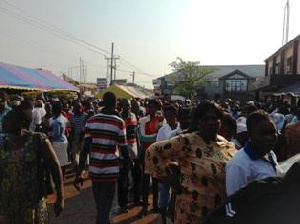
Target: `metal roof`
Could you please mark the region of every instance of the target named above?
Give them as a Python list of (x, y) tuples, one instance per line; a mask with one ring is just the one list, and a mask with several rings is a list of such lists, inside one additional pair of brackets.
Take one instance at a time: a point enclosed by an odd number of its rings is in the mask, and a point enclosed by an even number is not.
[[(265, 75), (265, 65), (263, 64), (254, 64), (252, 65), (205, 65), (201, 66), (201, 67), (209, 69), (211, 68), (215, 68), (215, 71), (209, 74), (204, 78), (207, 80), (218, 79), (231, 73), (237, 70), (241, 72), (250, 77), (255, 78), (264, 77)], [(176, 76), (178, 74), (175, 72), (172, 73), (165, 76), (164, 77)], [(161, 79), (163, 77), (161, 77), (157, 79)]]
[(220, 78), (229, 74), (237, 70), (241, 72), (250, 77), (255, 78), (260, 77), (264, 77), (265, 73), (265, 65), (261, 64), (262, 65), (223, 65), (207, 66), (203, 66), (205, 69), (205, 67), (210, 68), (216, 68), (216, 69), (213, 73), (209, 74), (208, 74), (206, 78), (210, 79), (211, 78)]

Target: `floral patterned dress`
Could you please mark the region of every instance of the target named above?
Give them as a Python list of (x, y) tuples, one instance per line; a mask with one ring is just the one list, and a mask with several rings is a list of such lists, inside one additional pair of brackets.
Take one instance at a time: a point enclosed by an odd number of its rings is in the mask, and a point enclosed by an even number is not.
[(39, 155), (39, 148), (41, 141), (45, 141), (46, 137), (42, 134), (27, 132), (26, 134), (26, 141), (22, 150), (10, 151), (7, 148), (9, 137), (6, 137), (0, 144), (0, 224), (11, 223), (16, 224), (18, 223), (27, 224), (45, 223), (47, 220), (47, 209), (40, 172), (41, 157)]
[(181, 167), (180, 183), (182, 188), (182, 193), (177, 196), (175, 208), (175, 224), (193, 224), (199, 223), (208, 212), (212, 210), (222, 202), (226, 195), (225, 182), (225, 168), (226, 164), (232, 157), (236, 151), (234, 145), (228, 142), (223, 137), (218, 136), (217, 141), (207, 144), (203, 140), (196, 132), (188, 134), (183, 134), (170, 140), (155, 143), (148, 148), (145, 159), (145, 172), (157, 178), (164, 178), (168, 176), (166, 167), (169, 162), (178, 162)]

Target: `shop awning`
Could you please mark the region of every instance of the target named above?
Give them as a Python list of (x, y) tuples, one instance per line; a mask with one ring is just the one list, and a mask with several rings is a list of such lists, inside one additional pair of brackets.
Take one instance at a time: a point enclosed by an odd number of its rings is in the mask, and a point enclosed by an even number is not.
[(143, 99), (147, 97), (146, 94), (145, 94), (132, 86), (119, 85), (115, 84), (111, 86), (105, 91), (101, 92), (97, 95), (97, 99), (98, 98), (102, 99), (105, 92), (110, 91), (114, 93), (115, 93), (116, 97), (122, 99), (139, 98)]
[(0, 61), (0, 88), (20, 89), (23, 90), (40, 90), (44, 91), (57, 90), (61, 90), (80, 91), (77, 87), (67, 82), (66, 82), (49, 71), (41, 69), (32, 69), (14, 65), (7, 64)]

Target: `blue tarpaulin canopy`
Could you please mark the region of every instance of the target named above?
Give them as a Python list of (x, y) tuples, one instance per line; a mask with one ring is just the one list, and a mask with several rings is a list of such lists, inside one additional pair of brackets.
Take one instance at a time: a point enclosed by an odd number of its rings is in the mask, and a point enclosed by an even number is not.
[(63, 80), (55, 75), (49, 71), (41, 69), (32, 69), (4, 63), (0, 61), (0, 88), (22, 89), (27, 90), (41, 90), (45, 91), (56, 90), (66, 90), (75, 91), (79, 92), (79, 89), (75, 86)]

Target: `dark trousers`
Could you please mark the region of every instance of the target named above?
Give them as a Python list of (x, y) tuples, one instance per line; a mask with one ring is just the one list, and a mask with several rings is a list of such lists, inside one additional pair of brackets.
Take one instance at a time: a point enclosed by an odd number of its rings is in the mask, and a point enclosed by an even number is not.
[[(121, 165), (120, 170), (120, 175), (118, 179), (118, 202), (120, 207), (126, 207), (128, 204), (128, 190), (129, 184), (128, 175), (129, 171), (128, 167)], [(140, 199), (140, 192), (141, 192), (140, 188), (141, 178), (141, 167), (138, 160), (134, 160), (132, 163), (131, 169), (133, 184), (133, 188), (134, 202), (138, 202)]]
[(142, 172), (142, 168), (138, 160), (139, 159), (137, 159), (133, 161), (132, 174), (133, 184), (133, 188), (134, 200), (135, 202), (139, 202), (140, 201), (141, 189), (141, 182)]
[(117, 193), (118, 199), (118, 203), (120, 207), (127, 207), (128, 203), (128, 193), (129, 181), (128, 174), (129, 170), (128, 168), (128, 164), (121, 162), (119, 174), (118, 181), (118, 185), (117, 190), (118, 188), (118, 195)]
[[(148, 203), (149, 188), (150, 184), (150, 175), (148, 174), (144, 174), (143, 181), (143, 206), (146, 207), (147, 207)], [(158, 206), (158, 181), (157, 179), (152, 177), (152, 183), (153, 201), (153, 208)]]
[(92, 185), (93, 192), (97, 210), (97, 215), (96, 224), (108, 224), (110, 223), (110, 219), (109, 219), (115, 193), (116, 189), (116, 183), (103, 183), (93, 182)]

